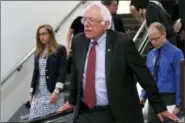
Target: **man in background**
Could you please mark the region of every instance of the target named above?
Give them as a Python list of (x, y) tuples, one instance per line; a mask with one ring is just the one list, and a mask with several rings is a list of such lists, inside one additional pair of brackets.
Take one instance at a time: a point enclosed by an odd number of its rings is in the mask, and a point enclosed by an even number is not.
[(118, 2), (118, 0), (102, 0), (101, 3), (106, 6), (109, 11), (111, 14), (112, 20), (111, 25), (111, 29), (115, 31), (121, 32), (125, 32), (124, 27), (123, 21), (120, 19), (121, 18), (117, 16)]
[(70, 27), (67, 33), (66, 40), (66, 47), (68, 59), (67, 69), (67, 73), (70, 74), (71, 72), (72, 57), (71, 50), (71, 40), (73, 36), (79, 33), (84, 32), (84, 26), (81, 22), (82, 16), (79, 16), (75, 18)]
[[(169, 105), (175, 105), (175, 109), (174, 107), (173, 112), (175, 114), (179, 113), (180, 109), (179, 107), (180, 105), (180, 62), (183, 58), (184, 59), (182, 51), (172, 44), (169, 41), (166, 37), (166, 32), (165, 27), (161, 24), (157, 22), (150, 24), (148, 31), (148, 36), (150, 41), (155, 48), (147, 54), (147, 66), (155, 79), (159, 90), (159, 93), (162, 99), (166, 106)], [(151, 106), (149, 106), (148, 115), (148, 123), (160, 123), (160, 121), (156, 114)], [(143, 89), (141, 96), (141, 104), (145, 104), (144, 103), (146, 99), (152, 95), (147, 95)]]
[(69, 57), (71, 50), (71, 42), (72, 36), (73, 36), (79, 33), (84, 32), (84, 26), (81, 22), (82, 16), (79, 16), (75, 18), (70, 27), (67, 34), (66, 39), (66, 44), (67, 54)]

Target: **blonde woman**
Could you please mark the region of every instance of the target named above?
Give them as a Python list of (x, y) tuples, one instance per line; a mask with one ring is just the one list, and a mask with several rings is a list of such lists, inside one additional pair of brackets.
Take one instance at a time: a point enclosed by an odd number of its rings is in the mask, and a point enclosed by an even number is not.
[(60, 93), (63, 88), (65, 80), (66, 68), (66, 50), (64, 46), (63, 45), (59, 45), (56, 40), (55, 37), (53, 29), (50, 25), (41, 25), (38, 29), (36, 35), (36, 49), (34, 61), (34, 68), (32, 80), (30, 89), (29, 93), (29, 97), (28, 101), (29, 101), (31, 105), (29, 118), (30, 120), (41, 116), (47, 115), (54, 112), (62, 105), (64, 101), (63, 95), (64, 94)]

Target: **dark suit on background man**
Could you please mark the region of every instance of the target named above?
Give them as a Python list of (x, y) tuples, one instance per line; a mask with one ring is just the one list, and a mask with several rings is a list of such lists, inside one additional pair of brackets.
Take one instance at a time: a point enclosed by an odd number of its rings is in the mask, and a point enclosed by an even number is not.
[(177, 3), (175, 2), (178, 0), (158, 0), (162, 5), (166, 11), (171, 17), (171, 19), (173, 22), (177, 19), (178, 15), (177, 13), (178, 11)]
[(125, 33), (124, 24), (122, 20), (120, 19), (121, 18), (116, 15), (117, 14), (112, 14), (112, 20), (114, 24), (114, 31), (123, 32)]
[[(184, 10), (185, 6), (185, 0), (179, 0), (179, 5), (178, 3), (179, 11), (179, 16), (180, 22), (182, 25), (182, 26), (179, 33), (180, 40), (178, 42), (178, 46), (183, 52), (185, 57), (185, 14)], [(184, 37), (183, 35), (184, 33)]]
[[(159, 97), (158, 91), (154, 80), (149, 71), (145, 65), (145, 62), (139, 54), (137, 50), (134, 46), (133, 41), (123, 34), (109, 30), (107, 32), (106, 42), (105, 65), (106, 73), (106, 81), (108, 97), (110, 105), (110, 109), (112, 110), (113, 115), (117, 122), (124, 123), (143, 123), (143, 118), (140, 104), (136, 86), (134, 79), (134, 74), (136, 75), (142, 87), (146, 89), (148, 93), (152, 95), (149, 99), (157, 114), (158, 113), (163, 111), (167, 109), (166, 108)], [(75, 117), (76, 119), (81, 109), (80, 105), (82, 96), (82, 80), (84, 67), (87, 53), (89, 44), (89, 40), (85, 37), (86, 36), (82, 33), (75, 36), (74, 35), (72, 47), (73, 55), (72, 78), (70, 94), (69, 99), (69, 103), (76, 105)]]
[(117, 14), (117, 10), (119, 2), (119, 0), (101, 0), (101, 3), (106, 6), (109, 11), (111, 14), (112, 19), (111, 28), (112, 30), (120, 32), (125, 32), (124, 25), (123, 21), (121, 19)]
[(179, 0), (179, 18), (181, 18), (181, 22), (183, 26), (184, 29), (185, 27), (185, 14), (184, 10), (185, 6), (185, 0)]

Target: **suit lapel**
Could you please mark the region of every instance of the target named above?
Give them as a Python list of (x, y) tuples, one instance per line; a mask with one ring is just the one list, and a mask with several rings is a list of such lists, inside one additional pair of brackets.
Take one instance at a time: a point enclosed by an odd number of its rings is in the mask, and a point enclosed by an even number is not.
[(109, 80), (109, 75), (112, 63), (113, 51), (113, 46), (115, 41), (111, 39), (115, 39), (114, 35), (113, 37), (113, 32), (110, 30), (107, 31), (106, 44), (105, 59), (105, 69), (106, 73), (105, 71), (106, 77), (106, 82), (110, 81)]
[(90, 41), (86, 38), (85, 39), (85, 35), (83, 39), (82, 38), (83, 42), (81, 44), (81, 51), (82, 49), (81, 53), (81, 57), (80, 61), (81, 59), (80, 63), (82, 64), (80, 66), (81, 70), (80, 68), (81, 73), (80, 74), (83, 79), (83, 75), (85, 64), (86, 58), (88, 50), (89, 44)]

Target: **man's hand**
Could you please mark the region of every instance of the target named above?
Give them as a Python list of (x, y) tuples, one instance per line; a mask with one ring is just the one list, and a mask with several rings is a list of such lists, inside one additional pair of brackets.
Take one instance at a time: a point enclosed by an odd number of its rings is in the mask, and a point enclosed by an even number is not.
[(181, 31), (179, 35), (180, 35), (180, 39), (181, 41), (185, 41), (185, 30)]
[(140, 104), (142, 107), (143, 108), (145, 104), (146, 101), (147, 100), (141, 97), (140, 100)]
[(145, 99), (141, 97), (140, 100), (140, 104), (143, 105), (144, 105), (146, 100)]
[(175, 107), (173, 110), (173, 114), (175, 115), (179, 113), (180, 112), (180, 108)]
[(33, 94), (29, 94), (28, 99), (27, 101), (31, 104), (33, 96), (31, 95)]
[(74, 108), (74, 106), (70, 104), (68, 103), (70, 102), (67, 102), (56, 111), (58, 112), (66, 112), (64, 111), (68, 112), (72, 111)]
[(164, 120), (164, 118), (171, 119), (169, 120), (177, 121), (178, 119), (175, 115), (167, 111), (165, 111), (160, 113), (159, 112), (158, 116), (161, 122), (165, 121)]
[(58, 94), (54, 92), (53, 92), (50, 97), (49, 102), (50, 103), (57, 103), (58, 101)]
[(181, 20), (177, 20), (175, 24), (174, 25), (174, 30), (175, 32), (179, 32), (179, 31), (182, 27), (182, 25), (180, 21)]
[(67, 50), (67, 56), (69, 57), (71, 52), (71, 48), (66, 48)]

